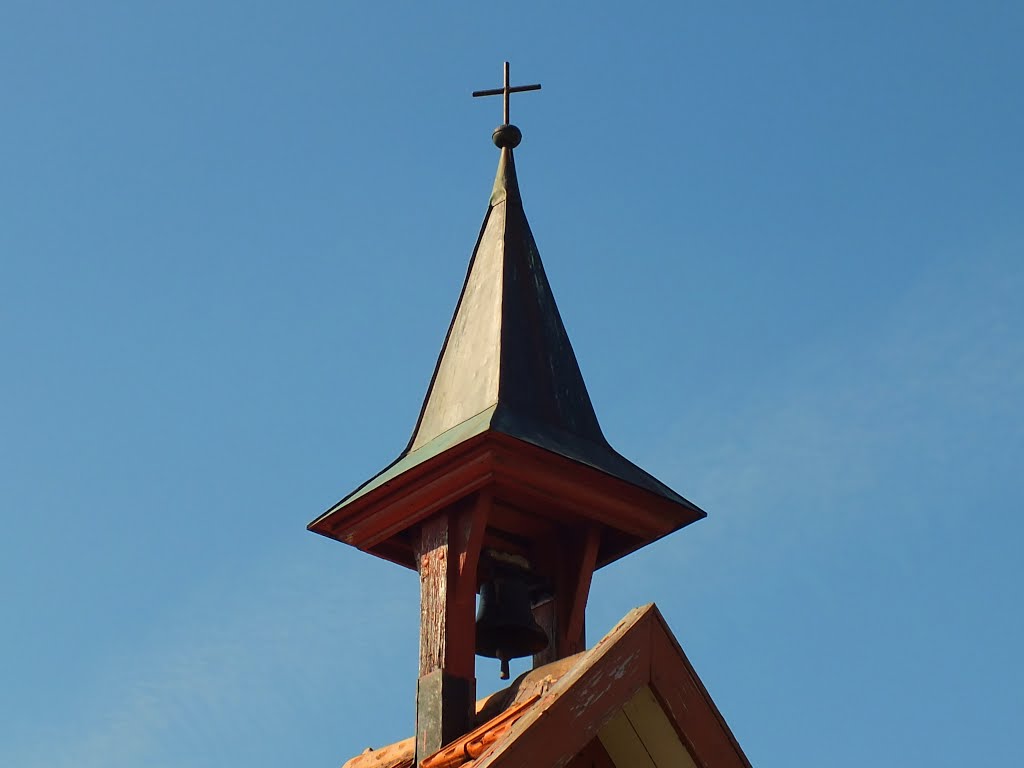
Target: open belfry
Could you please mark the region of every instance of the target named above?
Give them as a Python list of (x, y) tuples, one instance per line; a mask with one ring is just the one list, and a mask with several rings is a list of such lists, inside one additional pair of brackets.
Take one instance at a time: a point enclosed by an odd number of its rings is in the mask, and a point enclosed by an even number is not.
[[(491, 137), (501, 153), (490, 200), (459, 300), (411, 439), (399, 458), (309, 524), (309, 529), (420, 573), (420, 629), (415, 734), (410, 739), (351, 758), (345, 768), (539, 768), (567, 766), (574, 768), (736, 768), (750, 764), (654, 604), (631, 611), (609, 634), (587, 649), (585, 614), (593, 571), (706, 516), (702, 510), (617, 453), (603, 435), (555, 302), (525, 215), (513, 156), (523, 134), (509, 121), (509, 96), (541, 86), (511, 86), (506, 62), (503, 87), (473, 94), (503, 96), (504, 120)], [(509, 658), (532, 657), (533, 668), (503, 690), (476, 701), (476, 655), (495, 659), (495, 672), (507, 678)]]

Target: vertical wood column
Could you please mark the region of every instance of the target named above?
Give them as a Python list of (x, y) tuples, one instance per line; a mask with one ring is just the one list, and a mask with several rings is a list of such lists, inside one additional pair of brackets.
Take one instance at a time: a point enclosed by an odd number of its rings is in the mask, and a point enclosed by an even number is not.
[(548, 648), (533, 657), (533, 668), (556, 661), (586, 649), (585, 628), (585, 613), (600, 540), (600, 531), (595, 527), (591, 527), (579, 535), (568, 537), (565, 541), (555, 544), (545, 555), (548, 572), (552, 574), (553, 598), (533, 609), (535, 618), (548, 635), (549, 641)]
[(418, 563), (421, 607), (419, 677), (417, 685), (416, 728), (416, 755), (417, 762), (471, 730), (475, 703), (475, 603), (477, 566), (491, 500), (489, 493), (483, 492), (448, 509), (422, 524)]

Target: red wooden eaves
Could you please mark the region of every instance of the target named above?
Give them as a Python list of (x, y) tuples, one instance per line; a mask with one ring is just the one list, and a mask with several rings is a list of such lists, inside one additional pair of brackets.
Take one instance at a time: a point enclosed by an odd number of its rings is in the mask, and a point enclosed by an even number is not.
[(491, 487), (495, 501), (543, 516), (571, 523), (585, 523), (618, 532), (621, 536), (602, 550), (596, 559), (597, 568), (701, 518), (703, 514), (594, 468), (498, 432), (487, 432), (469, 439), (425, 461), (349, 503), (338, 506), (310, 524), (309, 529), (414, 569), (417, 565), (411, 551), (398, 545), (400, 535), (439, 511), (474, 492)]

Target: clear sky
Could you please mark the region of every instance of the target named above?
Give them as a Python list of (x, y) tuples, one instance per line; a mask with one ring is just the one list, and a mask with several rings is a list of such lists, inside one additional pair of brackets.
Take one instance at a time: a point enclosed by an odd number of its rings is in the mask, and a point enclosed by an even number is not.
[[(588, 617), (591, 639), (602, 636), (630, 607), (656, 600), (755, 766), (942, 766), (1019, 764), (1024, 701), (1022, 585), (1024, 402), (1024, 5), (1018, 2), (737, 3), (591, 4), (261, 2), (79, 3), (10, 0), (0, 6), (0, 503), (0, 765), (21, 768), (336, 766), (356, 752), (410, 735), (413, 726), (418, 590), (416, 575), (305, 531), (305, 524), (394, 458), (409, 437), (486, 207), (498, 154), (489, 141), (501, 104), (468, 95), (500, 84), (501, 62), (509, 58), (515, 83), (543, 82), (543, 91), (513, 98), (512, 116), (526, 136), (516, 156), (527, 212), (605, 433), (616, 448), (709, 512), (709, 518), (597, 574)], [(495, 663), (480, 663), (481, 692), (497, 687)]]

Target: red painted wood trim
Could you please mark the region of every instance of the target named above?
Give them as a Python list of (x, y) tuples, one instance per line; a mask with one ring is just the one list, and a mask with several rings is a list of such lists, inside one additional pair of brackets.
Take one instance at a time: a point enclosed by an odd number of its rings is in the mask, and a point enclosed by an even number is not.
[(585, 649), (585, 614), (600, 541), (600, 530), (595, 526), (590, 526), (585, 535), (576, 566), (575, 583), (567, 606), (565, 628), (562, 638), (568, 652), (562, 655), (568, 656)]
[(493, 508), (493, 495), (490, 489), (485, 488), (477, 493), (472, 505), (458, 516), (457, 520), (459, 545), (456, 601), (461, 605), (469, 604), (471, 612), (475, 611), (475, 601), (478, 584), (478, 564), (488, 520)]
[(310, 525), (310, 530), (370, 551), (463, 497), (485, 487), (493, 487), (496, 501), (507, 498), (517, 507), (537, 507), (540, 517), (593, 522), (635, 537), (635, 546), (628, 542), (625, 548), (599, 555), (598, 567), (702, 517), (702, 514), (595, 469), (500, 433), (484, 433), (408, 471), (351, 503), (327, 513)]
[(751, 768), (750, 764), (721, 714), (678, 644), (671, 635), (659, 613), (658, 617), (659, 625), (652, 634), (652, 656), (651, 689), (670, 717), (682, 741), (703, 768)]
[(397, 489), (383, 499), (374, 499), (374, 506), (362, 520), (350, 525), (341, 532), (343, 541), (363, 549), (368, 549), (427, 518), (452, 503), (490, 484), (493, 480), (490, 469), (493, 457), (486, 451), (457, 464), (446, 464), (443, 471), (432, 475), (416, 486)]
[(525, 766), (540, 766), (558, 768), (564, 766), (596, 736), (599, 729), (643, 686), (648, 684), (651, 670), (650, 635), (653, 616), (645, 614), (631, 626), (609, 635), (590, 652), (589, 663), (568, 673), (511, 730), (508, 736), (479, 758), (473, 768), (521, 768)]

